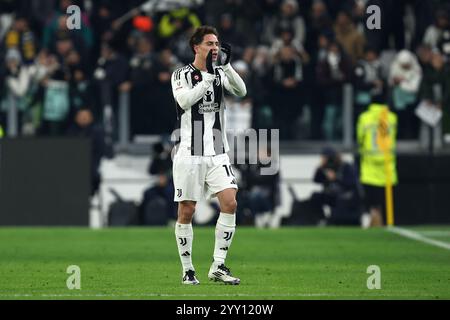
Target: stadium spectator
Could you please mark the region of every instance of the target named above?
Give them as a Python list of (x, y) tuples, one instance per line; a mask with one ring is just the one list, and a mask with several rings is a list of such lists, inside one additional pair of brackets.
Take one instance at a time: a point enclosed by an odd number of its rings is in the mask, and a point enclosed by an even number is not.
[[(385, 189), (388, 179), (387, 174), (389, 174), (391, 183), (395, 186), (398, 182), (396, 164), (397, 115), (390, 111), (388, 106), (384, 104), (385, 98), (385, 93), (372, 97), (373, 102), (364, 113), (362, 113), (358, 119), (357, 128), (357, 140), (359, 148), (360, 162), (360, 181), (363, 186), (366, 209), (370, 216), (370, 226), (379, 226), (383, 225), (383, 219), (386, 205), (385, 198)], [(386, 170), (385, 161), (388, 163), (388, 171)]]
[(74, 29), (70, 31), (67, 27), (67, 21), (68, 17), (66, 12), (68, 7), (74, 4), (72, 0), (60, 0), (59, 7), (54, 13), (50, 21), (44, 29), (42, 40), (42, 47), (46, 48), (50, 50), (55, 50), (55, 43), (61, 36), (65, 37), (69, 36), (73, 42), (76, 49), (84, 55), (89, 57), (90, 50), (94, 45), (92, 31), (89, 25), (88, 16), (84, 13), (82, 13), (81, 20), (81, 30)]
[(45, 77), (41, 81), (39, 94), (42, 100), (42, 114), (41, 125), (39, 129), (39, 134), (47, 136), (61, 136), (66, 132), (69, 119), (70, 107), (70, 97), (69, 82), (70, 76), (65, 68), (58, 60), (57, 56), (53, 54), (50, 54), (43, 57), (44, 66), (46, 69)]
[[(420, 88), (420, 99), (442, 110), (444, 115), (443, 119), (444, 131), (446, 133), (450, 132), (449, 119), (449, 101), (450, 93), (444, 89), (450, 87), (450, 65), (445, 65), (444, 57), (441, 53), (435, 50), (433, 51), (429, 50), (429, 54), (422, 55), (421, 63), (423, 71), (423, 76)], [(421, 128), (421, 136), (426, 136), (428, 132), (423, 125)], [(435, 137), (439, 139), (442, 137)], [(427, 50), (425, 47), (423, 50)]]
[(414, 116), (415, 107), (417, 104), (418, 94), (422, 77), (422, 70), (415, 55), (411, 52), (407, 50), (401, 50), (396, 56), (390, 68), (389, 83), (392, 89), (392, 95), (393, 111), (395, 111), (399, 117), (398, 132), (400, 139), (412, 139), (417, 138), (418, 130), (418, 119)]
[(250, 76), (247, 79), (248, 96), (252, 101), (253, 107), (254, 105), (252, 118), (253, 122), (253, 128), (257, 129), (262, 128), (274, 128), (273, 115), (271, 104), (271, 95), (270, 86), (272, 82), (271, 77), (271, 59), (268, 47), (262, 45), (255, 48), (249, 47), (244, 53), (243, 60), (248, 63)]
[(81, 137), (89, 139), (90, 143), (91, 153), (91, 197), (95, 195), (98, 192), (101, 181), (101, 174), (100, 169), (101, 161), (104, 156), (105, 151), (104, 138), (104, 134), (102, 126), (97, 122), (95, 120), (91, 107), (85, 105), (76, 111), (73, 123), (68, 129), (67, 134), (73, 137)]
[(355, 121), (371, 102), (371, 98), (372, 96), (381, 94), (384, 90), (385, 85), (382, 72), (382, 67), (377, 51), (370, 47), (365, 47), (365, 55), (363, 59), (360, 59), (355, 68), (353, 76), (354, 78), (353, 82), (355, 90), (355, 102), (354, 109)]
[(270, 45), (270, 39), (268, 39), (264, 31), (265, 28), (272, 23), (273, 18), (279, 11), (281, 0), (263, 0), (259, 2), (259, 7), (261, 11), (259, 21), (260, 25), (259, 34), (257, 38), (257, 43), (261, 45), (266, 45), (264, 46)]
[(93, 49), (95, 58), (100, 54), (100, 46), (103, 42), (112, 40), (120, 27), (119, 23), (117, 23), (117, 19), (123, 15), (131, 8), (137, 4), (135, 0), (121, 1), (97, 0), (92, 2), (92, 8), (90, 18), (94, 32), (94, 38), (95, 40)]
[(444, 54), (446, 61), (450, 63), (450, 29), (445, 32), (444, 33), (438, 47), (440, 51)]
[(153, 134), (166, 135), (170, 134), (175, 127), (177, 118), (176, 109), (173, 104), (173, 100), (169, 99), (172, 95), (171, 80), (172, 72), (179, 68), (181, 64), (177, 58), (169, 48), (167, 48), (160, 51), (155, 62), (155, 78), (156, 78), (154, 90), (153, 103), (147, 108), (151, 109), (151, 126), (148, 130)]
[(342, 127), (342, 98), (343, 84), (350, 81), (352, 71), (351, 66), (351, 62), (348, 58), (345, 53), (337, 42), (330, 42), (327, 47), (326, 54), (323, 60), (318, 62), (316, 74), (318, 89), (319, 92), (326, 92), (326, 95), (322, 95), (324, 106), (324, 116), (322, 126), (323, 133), (326, 140), (331, 141), (337, 139), (338, 135), (341, 131)]
[(247, 40), (242, 33), (238, 32), (235, 26), (233, 16), (229, 13), (223, 13), (220, 18), (220, 23), (218, 29), (219, 34), (220, 33), (221, 37), (220, 41), (223, 42), (229, 43), (233, 45), (234, 51), (237, 57), (241, 57), (245, 48), (247, 44)]
[[(54, 11), (58, 4), (59, 0), (30, 1), (26, 0), (15, 0), (10, 2), (15, 3), (15, 12), (19, 15), (26, 17), (32, 27), (33, 30), (38, 38), (41, 39), (43, 30), (48, 23), (54, 13)], [(76, 3), (79, 5), (81, 3)]]
[(136, 40), (136, 46), (135, 51), (130, 60), (130, 72), (129, 79), (131, 87), (130, 96), (130, 102), (133, 107), (130, 109), (132, 135), (146, 133), (151, 127), (148, 122), (152, 120), (152, 116), (154, 111), (151, 105), (156, 101), (153, 97), (156, 78), (155, 71), (155, 54), (153, 41), (147, 37), (140, 35)]
[(309, 56), (300, 43), (294, 41), (294, 33), (291, 28), (287, 27), (288, 28), (280, 28), (278, 31), (278, 36), (274, 40), (271, 47), (271, 53), (273, 61), (277, 61), (277, 55), (280, 51), (282, 47), (286, 46), (290, 46), (295, 49), (295, 53), (305, 64), (309, 62)]
[(103, 110), (104, 107), (111, 106), (111, 110), (113, 118), (109, 117), (110, 115), (108, 110), (108, 119), (103, 119), (103, 121), (109, 122), (109, 125), (104, 128), (108, 135), (112, 129), (113, 140), (117, 139), (117, 116), (118, 107), (119, 89), (125, 90), (130, 89), (126, 84), (129, 74), (129, 68), (127, 59), (118, 52), (112, 43), (102, 43), (101, 55), (97, 63), (97, 66), (94, 72), (94, 89), (98, 90), (97, 101), (98, 108)]
[(345, 11), (339, 12), (334, 26), (334, 30), (337, 42), (341, 45), (343, 49), (350, 58), (353, 65), (360, 59), (363, 58), (364, 52), (364, 47), (366, 42), (363, 34), (359, 32), (354, 23), (350, 14)]
[(332, 24), (333, 22), (329, 15), (328, 10), (326, 5), (323, 1), (319, 0), (313, 2), (310, 13), (308, 28), (305, 40), (305, 48), (308, 53), (310, 53), (314, 63), (318, 63), (316, 58), (320, 48), (319, 41), (319, 36), (323, 35), (332, 36), (334, 33)]
[(436, 17), (435, 24), (428, 28), (424, 38), (424, 43), (430, 45), (434, 49), (439, 50), (444, 56), (446, 61), (450, 63), (450, 5), (448, 4), (445, 6), (443, 6), (436, 11)]
[(6, 54), (3, 74), (0, 78), (0, 123), (6, 130), (8, 129), (7, 118), (7, 114), (12, 107), (11, 103), (14, 99), (15, 107), (18, 113), (18, 133), (20, 133), (22, 126), (22, 118), (27, 108), (27, 103), (26, 98), (31, 85), (32, 77), (32, 71), (30, 67), (24, 66), (22, 64), (22, 58), (19, 50), (15, 49), (9, 49)]
[(280, 129), (280, 138), (286, 140), (292, 140), (294, 137), (295, 125), (295, 121), (299, 116), (303, 107), (302, 96), (303, 69), (303, 65), (298, 55), (295, 47), (287, 45), (280, 48), (274, 58), (274, 62), (271, 73), (273, 86), (272, 101), (273, 114), (276, 127)]
[(366, 29), (366, 37), (367, 43), (371, 44), (374, 48), (380, 52), (389, 48), (390, 48), (390, 39), (393, 39), (394, 46), (395, 50), (401, 50), (405, 48), (405, 26), (404, 19), (393, 17), (404, 17), (404, 2), (400, 1), (369, 0), (366, 6), (377, 5), (382, 13), (380, 18), (383, 32), (374, 28), (373, 30)]
[(10, 30), (6, 33), (5, 40), (1, 48), (6, 51), (10, 49), (16, 49), (20, 52), (22, 59), (22, 63), (28, 65), (33, 63), (36, 57), (38, 48), (37, 45), (37, 40), (35, 34), (31, 28), (28, 21), (26, 17), (21, 15), (17, 15)]
[(169, 45), (169, 41), (176, 39), (181, 36), (181, 37), (186, 38), (188, 33), (202, 24), (197, 14), (186, 7), (182, 7), (184, 8), (175, 9), (167, 13), (162, 16), (159, 22), (158, 29), (158, 36), (161, 41), (160, 46), (162, 47), (166, 47)]
[(437, 49), (440, 43), (444, 36), (444, 32), (450, 32), (450, 23), (449, 12), (443, 8), (439, 8), (435, 13), (434, 23), (428, 27), (423, 38), (423, 44), (424, 44), (432, 48), (436, 48)]
[[(225, 1), (205, 1), (204, 8), (204, 19), (208, 24), (217, 26), (219, 31), (222, 31), (220, 26), (224, 15), (229, 15), (225, 19), (231, 17), (232, 27), (235, 31), (233, 33), (237, 32), (239, 37), (244, 39), (245, 44), (255, 46), (259, 41), (263, 26), (266, 14), (265, 5), (261, 0), (227, 0)], [(271, 15), (278, 10), (278, 3), (273, 6), (273, 10), (269, 10), (267, 14)], [(224, 41), (226, 42), (235, 45), (232, 41)], [(240, 57), (241, 50), (237, 56)], [(275, 0), (275, 2), (279, 2), (279, 0)], [(253, 32), (245, 32), (249, 30)]]
[(328, 9), (328, 11), (333, 20), (336, 20), (337, 16), (338, 16), (339, 12), (343, 11), (350, 12), (353, 8), (355, 4), (355, 0), (342, 0), (338, 1), (330, 0), (324, 0)]
[(320, 34), (316, 40), (317, 46), (311, 52), (311, 62), (310, 64), (312, 68), (311, 73), (311, 92), (313, 92), (311, 99), (312, 110), (311, 115), (311, 138), (315, 140), (319, 140), (323, 139), (323, 121), (326, 103), (326, 95), (321, 94), (323, 88), (318, 76), (318, 66), (326, 61), (328, 54), (328, 48), (333, 39), (333, 34), (327, 33)]
[(263, 42), (268, 45), (272, 45), (280, 31), (290, 29), (293, 33), (293, 42), (295, 47), (303, 47), (305, 39), (306, 29), (304, 19), (300, 15), (298, 11), (299, 7), (296, 0), (284, 0), (281, 4), (279, 9), (279, 13), (271, 18), (267, 21), (263, 31)]
[[(362, 212), (362, 191), (358, 179), (357, 172), (353, 165), (342, 160), (341, 154), (331, 147), (327, 147), (322, 152), (321, 162), (314, 175), (313, 181), (323, 186), (322, 192), (314, 192), (310, 199), (312, 206), (316, 208), (318, 217), (326, 217), (324, 223), (328, 225), (359, 225)], [(326, 205), (330, 210), (329, 215), (325, 214), (325, 209)]]
[(364, 34), (364, 30), (365, 32), (367, 18), (366, 13), (366, 0), (355, 0), (353, 4), (353, 7), (348, 11), (351, 12), (353, 22), (354, 22), (356, 28), (360, 33)]
[[(413, 49), (421, 42), (427, 28), (432, 22), (432, 9), (439, 0), (435, 1), (421, 1), (419, 0), (405, 1), (370, 0), (366, 2), (366, 7), (373, 5), (379, 6), (381, 14), (380, 20), (382, 28), (382, 32), (376, 29), (371, 30), (366, 29), (367, 42), (376, 48), (380, 52), (387, 49), (394, 49), (397, 51), (408, 48)], [(413, 19), (405, 19), (406, 15)]]
[[(75, 119), (74, 115), (85, 106), (94, 106), (95, 104), (94, 94), (92, 86), (92, 82), (90, 78), (88, 78), (88, 73), (85, 69), (85, 67), (82, 63), (80, 56), (76, 50), (71, 50), (68, 54), (65, 60), (66, 66), (69, 71), (69, 83), (70, 105), (70, 114), (69, 119)], [(100, 109), (96, 108), (91, 110), (95, 119), (101, 119)]]
[(201, 21), (198, 15), (192, 10), (189, 8), (185, 7), (183, 8), (175, 9), (164, 14), (159, 21), (157, 32), (157, 41), (158, 39), (157, 47), (161, 49), (170, 48), (179, 58), (183, 63), (188, 64), (193, 58), (192, 52), (184, 39), (189, 39), (195, 29), (201, 25)]

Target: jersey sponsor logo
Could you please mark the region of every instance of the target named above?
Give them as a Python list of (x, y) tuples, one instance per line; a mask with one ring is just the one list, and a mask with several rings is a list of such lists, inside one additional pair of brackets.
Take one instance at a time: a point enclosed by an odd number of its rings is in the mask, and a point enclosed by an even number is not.
[(199, 108), (198, 110), (199, 114), (203, 114), (207, 113), (218, 112), (220, 111), (220, 105), (217, 103), (211, 103), (206, 105), (202, 104), (199, 104)]

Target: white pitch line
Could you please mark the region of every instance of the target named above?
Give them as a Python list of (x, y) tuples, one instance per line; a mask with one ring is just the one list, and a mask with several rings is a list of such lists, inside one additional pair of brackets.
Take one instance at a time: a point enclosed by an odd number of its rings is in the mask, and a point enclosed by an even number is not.
[(424, 236), (437, 237), (450, 237), (450, 231), (443, 231), (435, 230), (431, 231), (429, 230), (421, 231), (419, 230), (415, 232), (417, 232)]
[(426, 237), (416, 232), (402, 228), (396, 227), (388, 227), (387, 230), (393, 233), (415, 240), (435, 246), (448, 250), (450, 250), (450, 243), (445, 242), (432, 239)]

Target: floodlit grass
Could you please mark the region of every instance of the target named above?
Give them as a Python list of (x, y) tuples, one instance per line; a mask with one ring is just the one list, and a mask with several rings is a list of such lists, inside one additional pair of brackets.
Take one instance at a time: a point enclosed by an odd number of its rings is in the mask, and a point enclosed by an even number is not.
[[(173, 228), (162, 228), (140, 228), (96, 230), (69, 228), (0, 228), (0, 299), (182, 299), (187, 300), (204, 299), (259, 299), (450, 299), (450, 251), (405, 238), (382, 229), (361, 230), (357, 228), (285, 228), (274, 230), (247, 228), (239, 227), (228, 255), (227, 264), (235, 275), (241, 278), (241, 286), (228, 286), (208, 281), (207, 274), (211, 262), (214, 242), (214, 228), (194, 227), (193, 261), (201, 284), (197, 286), (181, 286), (181, 269)], [(81, 267), (81, 290), (69, 290), (65, 284), (69, 275), (65, 272), (70, 264)], [(374, 264), (381, 268), (381, 290), (371, 290), (367, 289), (367, 267)], [(441, 241), (450, 240), (444, 236), (450, 232), (450, 227), (414, 228), (418, 232), (435, 231)]]

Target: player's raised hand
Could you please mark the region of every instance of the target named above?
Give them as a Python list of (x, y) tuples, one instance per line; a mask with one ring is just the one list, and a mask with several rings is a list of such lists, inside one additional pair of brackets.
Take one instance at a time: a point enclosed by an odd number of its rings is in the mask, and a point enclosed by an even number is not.
[(213, 74), (215, 74), (213, 66), (213, 50), (210, 50), (207, 56), (206, 61), (206, 66), (208, 73)]
[(221, 51), (223, 52), (224, 56), (224, 60), (223, 65), (226, 65), (230, 63), (232, 53), (232, 49), (230, 44), (226, 43), (222, 43), (221, 46)]

